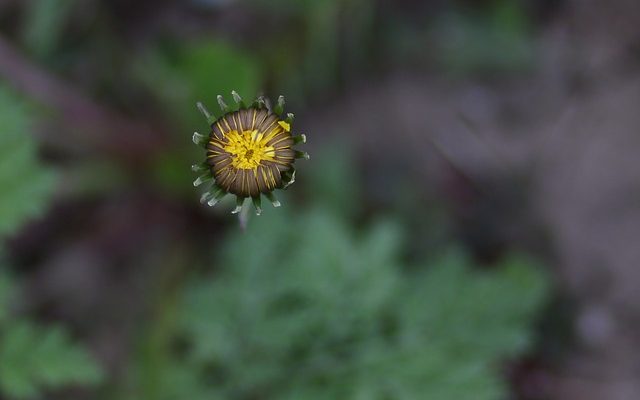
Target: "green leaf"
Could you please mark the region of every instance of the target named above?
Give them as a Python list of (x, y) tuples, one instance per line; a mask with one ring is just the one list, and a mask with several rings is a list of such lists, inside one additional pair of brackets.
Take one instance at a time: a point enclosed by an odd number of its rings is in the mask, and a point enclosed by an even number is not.
[(19, 321), (7, 327), (0, 338), (0, 389), (9, 396), (17, 398), (27, 398), (35, 396), (43, 389), (55, 389), (70, 385), (85, 385), (99, 383), (103, 376), (97, 365), (83, 349), (73, 343), (67, 333), (60, 328), (44, 328), (27, 321)]
[(268, 399), (414, 399), (419, 398), (493, 400), (506, 397), (507, 387), (497, 366), (501, 360), (516, 356), (529, 349), (532, 341), (532, 323), (548, 295), (547, 279), (540, 268), (521, 257), (511, 257), (486, 272), (473, 267), (473, 262), (460, 251), (451, 251), (418, 270), (403, 268), (400, 259), (403, 241), (403, 234), (394, 223), (377, 224), (361, 233), (355, 232), (326, 211), (317, 210), (306, 214), (287, 215), (287, 211), (267, 214), (253, 221), (248, 232), (230, 237), (219, 255), (220, 267), (215, 277), (201, 277), (187, 288), (183, 302), (178, 312), (181, 343), (186, 343), (186, 352), (174, 353), (175, 362), (191, 367), (197, 387), (208, 387), (223, 398), (250, 399), (257, 397)]
[(441, 19), (436, 23), (435, 30), (437, 36), (439, 48), (437, 54), (445, 69), (450, 73), (462, 75), (475, 74), (492, 74), (521, 72), (530, 70), (535, 60), (535, 49), (527, 15), (521, 3), (509, 0), (499, 0), (493, 2), (484, 13), (470, 15), (463, 13), (456, 13)]
[(53, 174), (41, 166), (36, 157), (36, 146), (30, 135), (30, 115), (26, 105), (16, 96), (0, 85), (0, 185), (2, 192), (0, 199), (0, 237), (15, 232), (19, 227), (30, 219), (39, 215), (46, 204), (53, 185)]
[(13, 322), (5, 327), (0, 338), (0, 391), (13, 398), (24, 399), (37, 396), (43, 388), (54, 389), (72, 385), (94, 384), (100, 381), (102, 377), (101, 371), (85, 351), (73, 343), (67, 333), (60, 328), (44, 328), (25, 320)]
[(19, 318), (11, 314), (9, 307), (15, 290), (15, 282), (1, 263), (0, 265), (0, 397), (14, 399), (29, 399), (39, 397), (44, 390), (57, 389), (73, 385), (86, 385), (98, 383), (102, 378), (102, 372), (93, 359), (78, 345), (74, 344), (67, 332), (60, 327), (50, 327), (38, 325), (25, 317)]
[(216, 97), (219, 93), (229, 100), (234, 89), (249, 102), (257, 96), (262, 84), (261, 64), (247, 52), (228, 43), (217, 41), (200, 40), (189, 43), (182, 42), (175, 46), (168, 46), (146, 54), (137, 61), (134, 67), (136, 74), (161, 101), (169, 113), (191, 129), (197, 126), (207, 126), (206, 122), (196, 109), (196, 102), (203, 102), (214, 114), (219, 115)]
[(351, 217), (358, 211), (361, 196), (357, 171), (353, 158), (352, 146), (346, 135), (340, 136), (340, 142), (334, 141), (318, 149), (313, 155), (313, 163), (307, 167), (304, 162), (299, 168), (304, 168), (303, 174), (308, 184), (304, 187), (309, 188), (314, 202), (330, 208), (336, 215)]
[(74, 8), (76, 0), (38, 0), (27, 3), (23, 35), (23, 40), (26, 48), (35, 56), (40, 59), (45, 59), (53, 55), (59, 43), (67, 19), (70, 13)]

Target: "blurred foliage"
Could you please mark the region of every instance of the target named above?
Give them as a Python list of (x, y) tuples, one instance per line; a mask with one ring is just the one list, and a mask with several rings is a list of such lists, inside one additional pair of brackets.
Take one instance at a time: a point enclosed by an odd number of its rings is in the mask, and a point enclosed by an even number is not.
[(159, 98), (174, 120), (182, 122), (184, 126), (199, 126), (201, 121), (200, 114), (194, 112), (196, 102), (200, 101), (207, 105), (213, 113), (218, 111), (216, 97), (219, 93), (229, 97), (232, 90), (236, 90), (242, 95), (251, 100), (257, 96), (262, 85), (262, 70), (258, 61), (249, 54), (226, 42), (202, 40), (186, 43), (166, 43), (145, 55), (138, 61), (134, 69), (137, 77), (146, 85), (149, 90)]
[(63, 388), (72, 385), (86, 385), (95, 384), (101, 381), (103, 375), (97, 364), (90, 357), (83, 348), (75, 344), (66, 330), (59, 326), (45, 327), (25, 319), (6, 320), (0, 326), (0, 392), (14, 398), (35, 398), (40, 397), (43, 390)]
[(4, 271), (0, 269), (0, 327), (6, 321), (9, 316), (9, 311), (7, 305), (12, 296), (14, 290), (12, 282), (9, 278), (8, 274)]
[(0, 237), (13, 232), (22, 224), (31, 218), (39, 214), (46, 203), (53, 184), (53, 174), (40, 165), (36, 157), (36, 149), (35, 144), (30, 135), (30, 122), (29, 111), (26, 104), (0, 84), (0, 185), (2, 192), (0, 199)]
[(27, 2), (26, 12), (23, 33), (23, 42), (28, 51), (35, 57), (42, 60), (52, 57), (60, 41), (63, 31), (63, 27), (69, 16), (70, 11), (73, 9), (76, 0), (32, 0)]
[(282, 22), (277, 34), (263, 38), (265, 44), (258, 49), (267, 63), (269, 71), (278, 90), (287, 93), (287, 97), (300, 105), (312, 98), (334, 91), (351, 78), (357, 78), (363, 69), (370, 67), (371, 50), (375, 48), (374, 37), (376, 3), (371, 0), (330, 0), (320, 1), (274, 0), (248, 0), (248, 2), (259, 7), (262, 12), (271, 14)]
[(470, 260), (458, 251), (451, 251), (414, 272), (407, 271), (400, 262), (404, 239), (399, 227), (389, 222), (379, 223), (362, 234), (354, 231), (325, 209), (315, 209), (309, 212), (286, 215), (286, 210), (270, 213), (252, 222), (249, 233), (232, 235), (221, 247), (220, 269), (215, 277), (203, 276), (189, 283), (175, 312), (175, 339), (179, 343), (165, 360), (165, 366), (153, 365), (156, 370), (154, 397), (140, 393), (130, 398), (179, 399), (329, 399), (414, 399), (418, 398), (499, 399), (506, 395), (506, 384), (501, 376), (500, 361), (526, 351), (531, 343), (532, 322), (546, 299), (547, 281), (540, 268), (525, 259), (514, 257), (505, 260), (490, 271), (477, 271)]
[[(19, 399), (40, 397), (43, 389), (53, 389), (75, 384), (88, 384), (98, 382), (101, 376), (100, 370), (83, 349), (73, 343), (67, 331), (59, 327), (45, 327), (12, 312), (10, 308), (17, 284), (12, 281), (6, 268), (0, 266), (0, 394)], [(30, 135), (30, 117), (26, 105), (18, 98), (0, 85), (0, 120), (2, 124), (0, 131), (0, 184), (3, 190), (0, 200), (0, 238), (12, 233), (32, 217), (40, 213), (47, 203), (53, 182), (53, 174), (42, 167), (37, 160), (35, 144)]]
[[(424, 247), (432, 230), (444, 230), (430, 214), (435, 207), (404, 207), (405, 214), (357, 230), (354, 224), (361, 196), (350, 155), (342, 144), (322, 157), (314, 157), (315, 170), (299, 171), (317, 205), (302, 211), (289, 204), (251, 221), (247, 234), (233, 233), (216, 247), (215, 270), (170, 283), (171, 289), (158, 295), (151, 321), (143, 321), (138, 352), (131, 354), (124, 384), (107, 388), (115, 397), (129, 400), (236, 399), (498, 399), (507, 397), (507, 383), (501, 372), (501, 363), (530, 349), (536, 315), (547, 298), (548, 282), (540, 267), (515, 255), (490, 268), (481, 269), (461, 251), (453, 248), (437, 257), (420, 252), (417, 264), (404, 261), (411, 246)], [(249, 99), (267, 86), (287, 94), (299, 108), (314, 102), (313, 97), (331, 95), (342, 83), (358, 82), (377, 61), (404, 68), (411, 56), (425, 56), (425, 48), (437, 35), (434, 60), (453, 73), (498, 72), (522, 69), (531, 62), (532, 46), (527, 17), (515, 1), (499, 0), (480, 13), (451, 12), (449, 19), (417, 14), (418, 23), (397, 19), (404, 31), (395, 32), (393, 11), (379, 16), (380, 4), (370, 0), (250, 0), (272, 16), (259, 15), (264, 24), (251, 50), (220, 38), (176, 39), (156, 38), (134, 56), (126, 53), (118, 35), (90, 36), (76, 44), (80, 71), (91, 71), (88, 81), (105, 82), (123, 89), (91, 93), (117, 103), (115, 93), (124, 93), (132, 111), (148, 93), (151, 107), (140, 108), (163, 111), (154, 117), (171, 125), (177, 137), (150, 168), (154, 185), (166, 188), (166, 196), (188, 194), (195, 202), (189, 166), (202, 155), (190, 142), (190, 130), (207, 126), (194, 107), (201, 100), (216, 112), (216, 95), (236, 90)], [(93, 385), (101, 381), (102, 371), (62, 327), (41, 325), (9, 306), (16, 303), (19, 284), (0, 268), (0, 398), (43, 398), (45, 391), (76, 385)], [(0, 237), (14, 232), (44, 209), (53, 184), (52, 174), (37, 163), (35, 144), (28, 133), (30, 119), (26, 105), (0, 86)], [(24, 10), (25, 23), (19, 36), (30, 55), (39, 61), (58, 60), (58, 46), (69, 46), (63, 38), (77, 0), (33, 0)], [(82, 168), (89, 180), (115, 167), (105, 160), (104, 170), (99, 164)], [(110, 26), (115, 22), (102, 16), (85, 24)], [(404, 217), (404, 225), (414, 235), (408, 238), (399, 226)], [(402, 54), (407, 43), (416, 47), (411, 54)], [(158, 252), (163, 259), (174, 243)], [(102, 44), (114, 41), (117, 52)], [(390, 188), (379, 184), (385, 197)], [(416, 192), (414, 181), (406, 191)]]
[(489, 8), (478, 10), (474, 13), (454, 12), (435, 24), (434, 31), (442, 40), (438, 40), (439, 58), (442, 65), (446, 71), (456, 74), (513, 72), (529, 69), (534, 60), (534, 50), (530, 22), (521, 2), (516, 0), (497, 0), (490, 3)]
[(59, 326), (44, 326), (16, 313), (11, 310), (17, 287), (16, 283), (12, 281), (6, 268), (0, 266), (0, 397), (7, 396), (11, 399), (26, 399), (41, 398), (44, 390), (59, 389), (74, 385), (89, 385), (99, 383), (102, 379), (102, 373), (98, 365), (81, 346), (74, 343), (67, 330)]
[[(359, 177), (358, 171), (353, 162), (353, 147), (349, 142), (349, 140), (345, 134), (340, 141), (335, 139), (314, 150), (312, 167), (308, 168), (304, 164), (299, 166), (304, 177), (302, 186), (308, 189), (308, 195), (313, 197), (314, 202), (331, 209), (334, 214), (345, 220), (355, 216), (360, 204), (357, 200), (362, 196), (361, 189), (357, 184)], [(305, 185), (305, 181), (310, 183)]]

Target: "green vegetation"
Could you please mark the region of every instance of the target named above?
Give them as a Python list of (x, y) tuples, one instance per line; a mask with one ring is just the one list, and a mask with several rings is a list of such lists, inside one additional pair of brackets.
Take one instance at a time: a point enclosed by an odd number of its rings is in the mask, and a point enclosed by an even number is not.
[[(48, 326), (40, 324), (26, 316), (12, 311), (12, 306), (19, 285), (10, 278), (8, 270), (0, 264), (0, 397), (7, 396), (11, 399), (40, 398), (43, 390), (61, 388), (71, 385), (98, 383), (102, 376), (97, 365), (80, 346), (74, 343), (67, 330), (59, 326)], [(30, 118), (25, 104), (19, 98), (0, 86), (0, 120), (2, 124), (0, 131), (0, 185), (2, 189), (0, 200), (0, 238), (13, 232), (28, 220), (40, 213), (47, 203), (53, 182), (53, 175), (38, 163), (35, 154), (35, 145), (30, 135)]]
[(510, 73), (530, 70), (534, 60), (534, 47), (531, 32), (530, 22), (521, 4), (511, 0), (499, 0), (491, 3), (487, 9), (473, 14), (460, 12), (452, 13), (434, 26), (434, 33), (448, 39), (440, 42), (439, 48), (441, 65), (450, 73), (465, 75), (482, 73), (489, 74)]
[[(247, 233), (234, 233), (215, 249), (217, 270), (193, 275), (177, 290), (174, 301), (164, 299), (161, 320), (150, 320), (151, 343), (132, 360), (133, 369), (116, 393), (123, 399), (248, 399), (392, 399), (443, 398), (486, 400), (503, 398), (507, 392), (500, 364), (530, 349), (535, 318), (546, 298), (547, 280), (539, 267), (514, 256), (483, 272), (459, 250), (452, 250), (414, 265), (405, 265), (403, 254), (408, 239), (394, 219), (374, 222), (368, 229), (356, 229), (350, 221), (354, 212), (344, 202), (358, 203), (357, 176), (339, 171), (352, 171), (346, 152), (320, 155), (316, 169), (308, 172), (310, 186), (324, 194), (306, 211), (291, 204), (252, 220)], [(103, 381), (100, 369), (63, 327), (43, 325), (9, 307), (19, 288), (4, 269), (0, 275), (0, 392), (12, 398), (37, 398), (43, 391), (75, 385), (91, 385)], [(25, 106), (6, 90), (0, 98), (6, 127), (2, 137), (6, 153), (0, 171), (7, 194), (2, 197), (4, 214), (2, 233), (7, 235), (44, 209), (54, 177), (37, 162)]]
[[(82, 398), (134, 400), (320, 400), (412, 400), (419, 399), (498, 400), (510, 396), (503, 365), (534, 349), (536, 321), (548, 298), (549, 282), (543, 268), (522, 255), (512, 254), (491, 266), (479, 265), (445, 228), (448, 208), (422, 201), (423, 185), (409, 169), (375, 177), (376, 169), (355, 165), (348, 144), (370, 134), (375, 139), (376, 120), (388, 117), (354, 112), (362, 132), (325, 132), (319, 118), (346, 118), (355, 99), (334, 101), (344, 87), (375, 86), (422, 67), (463, 78), (477, 74), (524, 71), (534, 57), (528, 17), (518, 2), (496, 1), (472, 15), (447, 6), (432, 16), (417, 3), (407, 8), (365, 0), (247, 0), (231, 6), (229, 15), (222, 15), (226, 2), (186, 2), (170, 6), (148, 2), (121, 8), (125, 2), (99, 2), (85, 9), (78, 0), (43, 0), (15, 6), (22, 21), (6, 37), (46, 77), (70, 90), (89, 111), (106, 110), (126, 126), (158, 128), (158, 147), (138, 157), (101, 151), (128, 147), (127, 137), (106, 134), (92, 150), (69, 145), (45, 149), (63, 166), (68, 197), (59, 201), (84, 220), (72, 229), (53, 221), (51, 248), (38, 249), (29, 269), (9, 268), (22, 260), (0, 260), (0, 399), (66, 398), (67, 391), (80, 387)], [(265, 207), (264, 216), (252, 219), (244, 233), (225, 215), (231, 206), (213, 211), (200, 207), (190, 166), (202, 154), (191, 144), (192, 131), (207, 132), (194, 103), (202, 100), (213, 112), (219, 92), (227, 96), (233, 88), (245, 97), (286, 94), (300, 121), (321, 129), (308, 133), (309, 146), (321, 146), (328, 136), (340, 139), (300, 169), (296, 191), (282, 195), (283, 208)], [(27, 306), (42, 299), (25, 287), (24, 279), (43, 265), (69, 247), (87, 256), (76, 263), (109, 282), (96, 284), (96, 296), (119, 296), (120, 281), (143, 281), (126, 304), (107, 298), (105, 308), (132, 323), (120, 329), (124, 337), (113, 340), (115, 370), (108, 376), (83, 343), (102, 336), (106, 317), (99, 315), (79, 327), (44, 321), (43, 315)], [(41, 163), (32, 130), (34, 106), (0, 85), (0, 239), (29, 235), (29, 225), (48, 210), (57, 175)], [(74, 127), (73, 113), (56, 114), (64, 106), (41, 104), (56, 125), (47, 134)], [(370, 161), (385, 151), (385, 166), (393, 165), (395, 141), (370, 143)], [(359, 166), (366, 170), (369, 187), (360, 184)], [(55, 311), (65, 311), (66, 304), (53, 304)], [(382, 207), (388, 215), (376, 216)]]
[[(43, 390), (63, 388), (73, 385), (90, 385), (100, 382), (102, 378), (101, 370), (95, 362), (82, 347), (76, 344), (65, 329), (59, 326), (45, 326), (25, 318), (16, 317), (5, 319), (0, 325), (0, 392), (12, 398), (36, 398), (40, 396)], [(0, 304), (0, 308), (6, 308), (8, 304)]]
[(152, 388), (159, 397), (138, 393), (130, 398), (189, 399), (324, 399), (398, 399), (443, 398), (486, 400), (504, 398), (507, 394), (500, 363), (531, 348), (533, 321), (546, 299), (547, 281), (539, 267), (522, 258), (514, 257), (505, 260), (488, 271), (475, 270), (470, 260), (458, 251), (450, 251), (418, 268), (405, 268), (400, 257), (404, 240), (401, 231), (393, 223), (380, 223), (360, 235), (326, 210), (314, 209), (308, 212), (285, 215), (287, 208), (252, 221), (249, 233), (232, 235), (222, 246), (221, 269), (213, 275), (199, 276), (188, 284), (175, 311), (172, 339), (167, 341), (164, 365), (152, 365), (158, 386)]
[(36, 151), (35, 144), (30, 135), (30, 120), (26, 104), (0, 84), (0, 157), (0, 185), (2, 192), (0, 199), (0, 237), (7, 234), (11, 233), (30, 218), (39, 214), (47, 201), (52, 185), (52, 173), (41, 167), (36, 160)]

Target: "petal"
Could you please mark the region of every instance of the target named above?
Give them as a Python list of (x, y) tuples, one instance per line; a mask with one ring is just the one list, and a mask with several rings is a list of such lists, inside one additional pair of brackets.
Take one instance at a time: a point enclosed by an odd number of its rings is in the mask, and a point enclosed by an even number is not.
[(207, 157), (207, 163), (213, 167), (214, 167), (214, 171), (218, 170), (223, 167), (227, 165), (231, 162), (231, 157), (228, 153), (224, 152), (218, 152), (214, 153), (209, 153)]
[(245, 170), (241, 169), (240, 168), (237, 172), (235, 180), (230, 190), (232, 194), (233, 193), (239, 196), (246, 197), (243, 188), (245, 176)]
[(277, 147), (275, 148), (292, 146), (293, 144), (293, 139), (290, 134), (289, 134), (285, 132), (282, 133), (277, 135), (267, 143), (270, 146)]
[(257, 169), (253, 169), (255, 170), (247, 170), (248, 182), (248, 189), (250, 196), (254, 197), (258, 195), (260, 192), (258, 188), (257, 177), (256, 175)]
[(216, 179), (216, 182), (227, 192), (231, 192), (231, 189), (236, 180), (237, 172), (235, 169), (229, 168), (220, 173), (220, 179)]
[(226, 156), (222, 155), (220, 160), (216, 162), (213, 165), (214, 173), (216, 173), (224, 169), (229, 166), (232, 162), (232, 158), (230, 156)]
[(245, 126), (242, 117), (242, 111), (244, 111), (245, 110), (242, 110), (235, 112), (233, 117), (236, 122), (236, 126), (237, 126), (239, 132), (243, 132), (245, 130)]
[(263, 122), (258, 125), (258, 131), (265, 134), (272, 130), (275, 126), (280, 127), (275, 123), (279, 120), (275, 114), (269, 114), (265, 119)]
[(225, 125), (229, 130), (230, 131), (237, 130), (236, 122), (234, 116), (237, 113), (233, 112), (235, 113), (231, 113), (227, 114), (223, 117)]
[(252, 109), (245, 109), (240, 111), (240, 114), (241, 122), (243, 130), (251, 130), (253, 111)]
[(224, 132), (223, 127), (219, 122), (214, 123), (212, 127), (211, 137), (219, 140), (223, 140), (225, 131)]
[(271, 163), (268, 165), (269, 169), (268, 170), (270, 175), (275, 183), (275, 187), (278, 188), (282, 187), (282, 181), (281, 174), (277, 167), (276, 163)]
[(277, 160), (283, 160), (281, 161), (289, 162), (293, 161), (295, 156), (295, 151), (290, 148), (276, 148), (275, 151)]
[(259, 190), (263, 193), (267, 193), (271, 191), (270, 190), (268, 183), (268, 178), (266, 170), (267, 169), (265, 166), (261, 165), (257, 168), (257, 182)]
[(268, 111), (264, 109), (260, 109), (262, 110), (258, 110), (253, 121), (252, 126), (252, 130), (255, 129), (261, 125), (269, 115)]

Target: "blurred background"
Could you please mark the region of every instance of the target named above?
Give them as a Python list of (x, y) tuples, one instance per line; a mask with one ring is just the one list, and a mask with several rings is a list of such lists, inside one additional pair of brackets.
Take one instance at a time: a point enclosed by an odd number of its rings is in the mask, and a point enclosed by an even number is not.
[[(328, 399), (363, 400), (640, 399), (640, 245), (640, 113), (640, 2), (631, 0), (477, 0), (0, 0), (0, 399), (210, 400)], [(205, 159), (204, 151), (191, 143), (192, 131), (207, 132), (206, 122), (194, 106), (200, 100), (214, 109), (216, 95), (236, 89), (243, 97), (286, 95), (288, 111), (296, 113), (295, 133), (306, 133), (311, 161), (299, 160), (297, 184), (279, 196), (284, 206), (251, 218), (244, 233), (230, 212), (231, 199), (212, 209), (201, 205), (190, 166)]]

